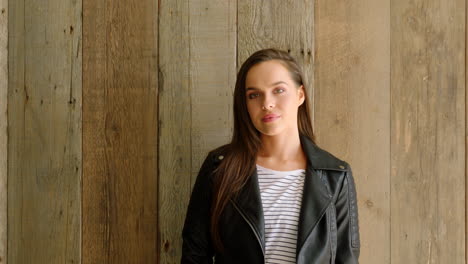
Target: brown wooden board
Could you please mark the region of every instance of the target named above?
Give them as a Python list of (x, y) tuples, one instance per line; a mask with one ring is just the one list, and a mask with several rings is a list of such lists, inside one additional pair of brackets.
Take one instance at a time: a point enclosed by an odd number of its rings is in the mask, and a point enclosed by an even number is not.
[(7, 139), (8, 141), (7, 126), (8, 122), (7, 117), (7, 106), (8, 72), (8, 66), (7, 62), (8, 56), (8, 0), (0, 0), (0, 264), (5, 264), (7, 260), (7, 152)]
[(354, 174), (358, 198), (359, 220), (361, 239), (361, 248), (360, 263), (390, 263), (390, 63), (390, 16), (390, 1), (352, 1), (318, 0), (316, 4), (315, 21), (315, 91), (314, 95), (315, 105), (315, 129), (319, 145), (350, 164)]
[(82, 85), (81, 56), (81, 1), (68, 1), (54, 0), (44, 3), (36, 1), (9, 1), (9, 44), (8, 65), (9, 69), (8, 88), (8, 257), (9, 263), (80, 263), (80, 218), (81, 146), (81, 89)]
[(82, 263), (157, 263), (157, 199), (158, 195), (157, 180), (157, 27), (158, 2), (152, 1), (124, 2), (126, 1), (85, 1), (83, 7), (83, 54), (84, 58), (83, 69), (83, 212), (82, 216), (83, 234)]
[(465, 159), (465, 132), (466, 128), (465, 95), (465, 9), (465, 1), (421, 0), (409, 1), (391, 0), (391, 9), (391, 154), (391, 263), (465, 263)]

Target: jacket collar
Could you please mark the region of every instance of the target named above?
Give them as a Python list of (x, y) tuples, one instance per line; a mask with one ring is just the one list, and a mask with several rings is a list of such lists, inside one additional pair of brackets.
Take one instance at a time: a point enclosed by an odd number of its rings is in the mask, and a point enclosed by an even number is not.
[[(344, 163), (326, 151), (320, 148), (307, 137), (301, 134), (300, 139), (302, 147), (307, 157), (307, 163), (301, 209), (299, 219), (297, 246), (297, 254), (299, 254), (308, 236), (325, 212), (332, 199), (332, 195), (328, 190), (326, 185), (322, 179), (321, 174), (321, 170), (336, 170), (345, 171)], [(256, 169), (243, 188), (233, 200), (241, 212), (250, 223), (255, 231), (261, 242), (263, 250), (265, 246), (264, 217)]]

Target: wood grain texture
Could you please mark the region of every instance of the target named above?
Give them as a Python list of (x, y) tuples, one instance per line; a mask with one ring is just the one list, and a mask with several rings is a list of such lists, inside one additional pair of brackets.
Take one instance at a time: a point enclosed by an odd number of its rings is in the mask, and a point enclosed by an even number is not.
[(359, 220), (361, 239), (360, 263), (390, 263), (390, 141), (390, 32), (389, 1), (351, 1), (317, 0), (315, 7), (315, 49), (316, 56), (315, 65), (315, 129), (319, 145), (339, 157), (347, 161), (352, 166), (358, 196)]
[(8, 56), (8, 0), (0, 0), (0, 264), (7, 264), (7, 154), (8, 156), (7, 143), (8, 138), (7, 129), (8, 120), (7, 117), (7, 106), (8, 72), (8, 66), (7, 62)]
[(304, 1), (238, 1), (238, 68), (255, 51), (266, 48), (277, 48), (290, 52), (303, 67), (306, 89), (309, 95), (313, 95), (313, 87), (312, 83), (313, 79), (314, 43), (313, 39), (314, 35), (314, 1), (310, 0)]
[(8, 263), (80, 263), (80, 216), (81, 142), (81, 0), (65, 2), (58, 0), (48, 1), (47, 5), (37, 1), (26, 0), (22, 1), (9, 1), (9, 35), (8, 136)]
[(160, 46), (159, 68), (160, 72), (160, 114), (159, 118), (160, 130), (160, 145), (159, 152), (165, 154), (160, 156), (159, 184), (160, 188), (159, 212), (160, 216), (160, 239), (161, 263), (180, 263), (182, 241), (181, 233), (192, 186), (203, 161), (210, 150), (229, 141), (232, 129), (232, 95), (235, 83), (236, 67), (235, 63), (236, 53), (236, 1), (218, 1), (198, 0), (189, 2), (183, 1), (161, 1), (160, 34)]
[(157, 197), (158, 193), (157, 182), (157, 23), (158, 6), (156, 1), (118, 2), (100, 0), (84, 2), (83, 58), (83, 73), (83, 213), (82, 217), (83, 235), (82, 263), (157, 263)]
[(465, 1), (419, 0), (412, 1), (392, 0), (391, 5), (391, 99), (392, 103), (391, 114), (391, 231), (391, 255), (392, 263), (465, 263), (465, 257), (465, 139), (465, 88)]
[(178, 0), (173, 1), (163, 0), (160, 3), (159, 35), (160, 39), (159, 46), (159, 107), (159, 153), (161, 153), (159, 160), (159, 202), (158, 206), (159, 220), (159, 239), (160, 263), (180, 263), (181, 247), (181, 232), (191, 188), (192, 158), (192, 143), (191, 139), (192, 115), (190, 76), (190, 61), (189, 2)]
[(237, 30), (236, 23), (237, 1), (220, 1), (199, 0), (190, 2), (190, 23), (189, 27), (190, 35), (190, 83), (192, 124), (191, 128), (192, 154), (192, 186), (195, 180), (202, 163), (208, 151), (229, 142), (231, 138), (233, 125), (232, 98), (234, 90), (236, 74), (236, 34)]

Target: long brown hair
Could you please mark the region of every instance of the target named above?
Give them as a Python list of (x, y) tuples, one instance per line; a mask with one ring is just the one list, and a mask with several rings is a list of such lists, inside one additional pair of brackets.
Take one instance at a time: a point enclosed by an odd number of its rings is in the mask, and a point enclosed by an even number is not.
[(309, 101), (306, 91), (302, 70), (294, 58), (284, 51), (273, 49), (263, 49), (252, 54), (242, 65), (237, 75), (234, 93), (234, 100), (233, 105), (234, 111), (234, 129), (232, 139), (230, 143), (220, 148), (221, 151), (227, 153), (222, 161), (214, 172), (214, 187), (213, 198), (211, 208), (211, 234), (214, 247), (219, 250), (223, 249), (219, 231), (219, 221), (224, 209), (231, 198), (241, 189), (255, 169), (256, 156), (261, 144), (260, 132), (254, 126), (248, 113), (246, 101), (246, 76), (251, 67), (265, 61), (276, 60), (283, 64), (289, 72), (293, 81), (299, 86), (304, 84), (304, 92), (305, 100), (298, 110), (298, 127), (299, 133), (309, 137), (314, 143), (315, 141), (311, 119)]

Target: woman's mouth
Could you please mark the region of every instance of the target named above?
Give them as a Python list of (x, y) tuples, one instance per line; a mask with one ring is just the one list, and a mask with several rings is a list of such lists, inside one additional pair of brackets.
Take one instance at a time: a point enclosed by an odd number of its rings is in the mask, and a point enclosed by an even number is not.
[(267, 114), (269, 115), (265, 115), (262, 119), (262, 121), (266, 123), (268, 122), (272, 122), (281, 117), (279, 115), (271, 114)]

